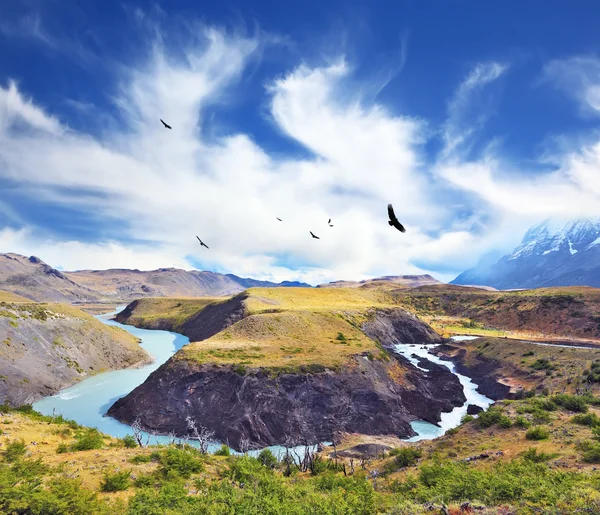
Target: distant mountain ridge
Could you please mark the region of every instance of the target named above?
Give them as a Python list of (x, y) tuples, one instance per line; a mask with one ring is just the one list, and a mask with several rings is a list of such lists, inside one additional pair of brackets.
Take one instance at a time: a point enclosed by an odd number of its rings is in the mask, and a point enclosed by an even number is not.
[(275, 287), (312, 287), (307, 283), (285, 281), (281, 283), (243, 278), (230, 274), (226, 275), (214, 272), (168, 268), (146, 271), (123, 269), (95, 270), (85, 270), (69, 272), (61, 272), (34, 256), (28, 257), (12, 253), (0, 254), (0, 289), (14, 293), (35, 301), (46, 302), (70, 302), (129, 301), (139, 297), (163, 296), (224, 296), (238, 293), (252, 286)]
[(366, 288), (385, 285), (400, 287), (409, 287), (409, 288), (429, 285), (444, 284), (439, 281), (427, 273), (422, 275), (411, 275), (385, 276), (359, 281), (335, 281), (318, 285), (317, 288)]
[(600, 218), (586, 218), (582, 219), (559, 220), (549, 219), (533, 226), (527, 231), (520, 245), (511, 253), (494, 262), (482, 261), (475, 267), (460, 274), (451, 284), (469, 285), (485, 285), (500, 289), (531, 288), (554, 286), (585, 286), (600, 287)]

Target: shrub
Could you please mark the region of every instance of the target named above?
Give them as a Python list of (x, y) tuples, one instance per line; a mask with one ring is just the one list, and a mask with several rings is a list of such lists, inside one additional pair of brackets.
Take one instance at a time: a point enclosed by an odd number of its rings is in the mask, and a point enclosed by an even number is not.
[(69, 452), (69, 447), (67, 444), (63, 443), (62, 443), (60, 444), (59, 444), (56, 450), (56, 451), (59, 455), (61, 453), (65, 453)]
[(102, 434), (95, 428), (88, 428), (83, 431), (75, 435), (75, 442), (70, 446), (70, 450), (75, 451), (83, 451), (87, 450), (100, 449), (104, 446), (104, 442)]
[(464, 424), (472, 421), (476, 419), (475, 418), (474, 416), (469, 414), (465, 414), (461, 419), (461, 424)]
[(130, 471), (120, 471), (112, 474), (110, 473), (104, 473), (101, 483), (100, 488), (102, 492), (114, 492), (126, 490), (130, 484)]
[[(145, 454), (141, 454), (133, 457), (129, 460), (129, 462), (135, 464), (148, 463), (153, 460), (152, 459), (152, 455), (148, 454), (144, 455)], [(160, 456), (157, 456), (157, 460), (158, 458)]]
[(483, 428), (487, 428), (499, 423), (503, 415), (502, 411), (498, 407), (492, 406), (485, 411), (479, 413), (477, 420), (477, 424)]
[(21, 440), (15, 440), (7, 444), (3, 454), (4, 456), (4, 460), (8, 462), (14, 462), (25, 455), (27, 451), (27, 447), (25, 444), (24, 440), (20, 439)]
[(574, 423), (591, 427), (595, 427), (600, 426), (600, 418), (594, 413), (587, 413), (583, 414), (578, 414), (571, 418), (571, 422)]
[(535, 355), (535, 352), (533, 351), (529, 351), (522, 354), (523, 357), (527, 357)]
[(160, 461), (161, 467), (159, 470), (163, 476), (168, 476), (174, 474), (183, 478), (189, 478), (191, 474), (203, 471), (205, 465), (200, 461), (198, 451), (190, 449), (181, 449), (170, 447), (160, 453)]
[(535, 440), (537, 441), (547, 439), (549, 436), (549, 432), (546, 428), (539, 426), (531, 428), (526, 432), (526, 439), (531, 440)]
[(214, 452), (214, 455), (223, 456), (230, 456), (231, 453), (229, 448), (226, 444), (222, 444), (221, 447), (221, 448)]
[(257, 460), (263, 465), (269, 468), (275, 468), (278, 462), (278, 461), (274, 454), (268, 449), (263, 449), (259, 454)]
[(538, 451), (537, 448), (532, 447), (523, 452), (521, 456), (522, 456), (524, 460), (529, 461), (536, 463), (542, 463), (548, 461), (553, 458), (557, 456), (557, 454), (546, 453)]
[(551, 371), (555, 369), (554, 365), (550, 363), (549, 359), (545, 358), (539, 358), (529, 366), (535, 370), (542, 370)]
[(387, 473), (393, 472), (402, 468), (413, 466), (417, 463), (418, 459), (422, 457), (422, 450), (414, 447), (403, 447), (405, 448), (394, 449), (394, 459), (387, 463), (384, 468)]
[(499, 419), (498, 421), (498, 425), (503, 429), (507, 429), (512, 427), (512, 423), (511, 419), (507, 416), (506, 415), (502, 415)]
[(600, 463), (600, 442), (593, 442), (585, 442), (580, 446), (583, 451), (582, 457), (584, 462), (589, 463)]
[(553, 397), (553, 401), (558, 405), (562, 407), (567, 410), (571, 411), (584, 413), (588, 411), (587, 403), (585, 397), (581, 396), (577, 396), (565, 394), (560, 394)]
[(135, 448), (139, 445), (133, 435), (127, 435), (121, 439), (126, 449), (127, 448)]
[(151, 474), (143, 474), (139, 476), (134, 480), (134, 486), (138, 488), (149, 487), (153, 486), (156, 482), (154, 476)]
[(518, 427), (528, 429), (531, 425), (531, 424), (526, 418), (521, 415), (518, 415), (515, 420), (514, 425)]

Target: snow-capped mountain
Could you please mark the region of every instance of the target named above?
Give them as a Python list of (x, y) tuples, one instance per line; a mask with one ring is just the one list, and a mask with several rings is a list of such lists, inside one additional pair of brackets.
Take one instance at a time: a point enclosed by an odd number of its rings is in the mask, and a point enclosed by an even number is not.
[(529, 228), (521, 243), (511, 254), (504, 256), (494, 263), (481, 262), (475, 267), (460, 274), (451, 284), (476, 285), (488, 285), (499, 289), (528, 288), (551, 286), (583, 285), (600, 287), (600, 218), (585, 218), (587, 219), (555, 220), (547, 220)]

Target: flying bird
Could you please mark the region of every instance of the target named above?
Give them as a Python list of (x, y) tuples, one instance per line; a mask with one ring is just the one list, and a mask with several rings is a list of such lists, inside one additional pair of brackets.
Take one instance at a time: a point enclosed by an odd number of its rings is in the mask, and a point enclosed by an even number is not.
[(309, 231), (312, 237), (312, 238), (316, 239), (320, 239), (319, 237), (312, 233), (312, 231)]
[(392, 204), (388, 204), (388, 213), (390, 220), (388, 221), (389, 225), (394, 227), (400, 231), (404, 233), (406, 230), (402, 224), (399, 221), (395, 215)]
[(161, 119), (160, 120), (166, 129), (171, 129), (173, 128)]
[(328, 220), (328, 224), (330, 227), (334, 227), (333, 226), (331, 223), (331, 219)]
[(203, 246), (207, 248), (208, 249), (210, 248), (203, 242), (202, 241), (198, 236), (196, 236), (202, 247)]
[(283, 220), (278, 217), (275, 218), (280, 221), (281, 223), (282, 221)]

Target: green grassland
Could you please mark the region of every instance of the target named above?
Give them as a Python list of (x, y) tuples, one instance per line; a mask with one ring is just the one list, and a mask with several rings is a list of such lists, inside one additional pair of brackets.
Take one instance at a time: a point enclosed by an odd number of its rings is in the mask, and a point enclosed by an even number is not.
[[(42, 416), (28, 409), (0, 408), (0, 513), (85, 515), (115, 513), (132, 514), (307, 514), (355, 515), (441, 513), (442, 502), (450, 514), (459, 514), (465, 501), (487, 515), (550, 513), (597, 513), (600, 508), (600, 472), (595, 469), (600, 459), (600, 419), (599, 400), (590, 396), (535, 396), (517, 401), (502, 401), (475, 419), (467, 417), (462, 425), (433, 441), (401, 443), (371, 459), (360, 460), (332, 456), (333, 447), (325, 447), (306, 470), (294, 462), (279, 461), (268, 453), (261, 453), (258, 459), (245, 455), (230, 456), (226, 451), (213, 456), (182, 445), (139, 447), (134, 440), (112, 438), (64, 419)], [(337, 451), (368, 441), (366, 436), (340, 435)]]

